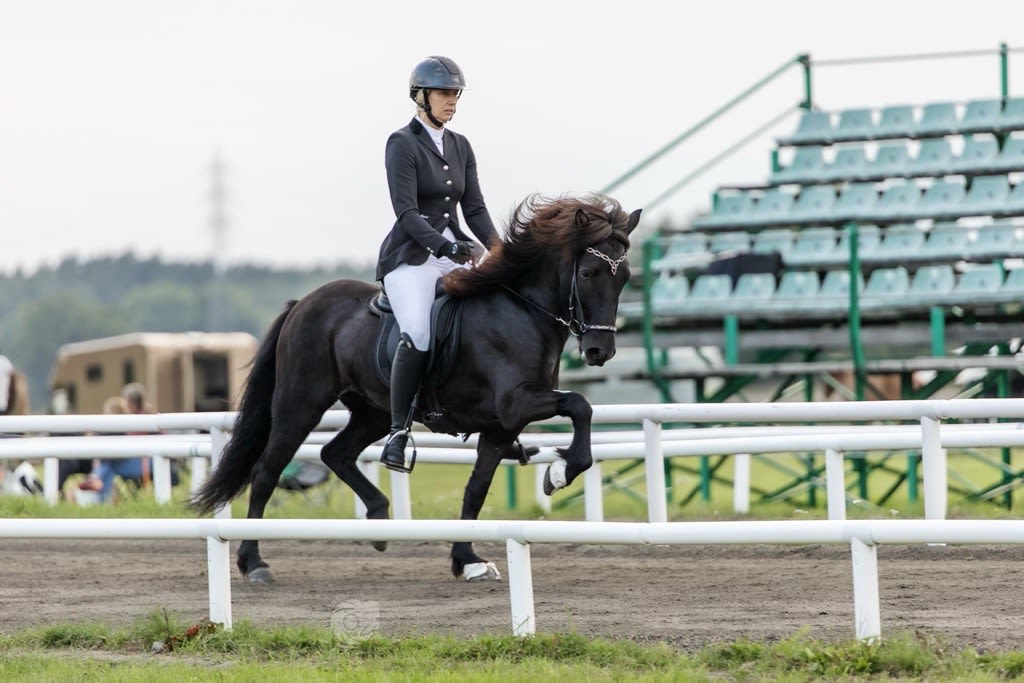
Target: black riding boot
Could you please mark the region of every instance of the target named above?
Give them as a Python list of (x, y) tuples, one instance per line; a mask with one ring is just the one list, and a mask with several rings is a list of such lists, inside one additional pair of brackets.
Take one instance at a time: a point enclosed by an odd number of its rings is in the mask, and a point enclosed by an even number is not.
[(392, 363), (390, 385), (390, 397), (392, 420), (389, 437), (382, 453), (381, 462), (389, 469), (401, 472), (411, 472), (413, 463), (406, 465), (405, 450), (412, 421), (412, 405), (420, 386), (421, 380), (427, 364), (429, 352), (416, 350), (405, 335), (402, 335)]

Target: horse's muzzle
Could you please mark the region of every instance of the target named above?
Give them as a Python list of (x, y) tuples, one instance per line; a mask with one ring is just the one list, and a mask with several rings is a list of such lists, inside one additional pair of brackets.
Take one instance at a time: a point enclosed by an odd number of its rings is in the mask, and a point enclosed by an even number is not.
[(595, 366), (602, 366), (615, 355), (616, 349), (613, 342), (611, 345), (584, 345), (582, 352), (583, 357), (588, 365)]

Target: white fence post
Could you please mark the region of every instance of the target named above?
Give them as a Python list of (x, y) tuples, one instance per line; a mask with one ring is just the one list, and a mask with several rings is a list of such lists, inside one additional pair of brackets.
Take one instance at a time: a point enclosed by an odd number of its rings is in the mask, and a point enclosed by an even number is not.
[(527, 636), (536, 633), (536, 624), (530, 548), (528, 544), (519, 542), (511, 538), (506, 540), (507, 559), (509, 582), (513, 635), (518, 636)]
[[(217, 537), (207, 536), (208, 589), (209, 617), (212, 623), (222, 624), (226, 630), (232, 629), (231, 580), (231, 568), (230, 547), (228, 542)], [(211, 468), (215, 470), (228, 440), (227, 433), (217, 428), (210, 428), (211, 446)], [(214, 517), (218, 519), (230, 519), (231, 515), (230, 503), (214, 509)]]
[(881, 632), (878, 573), (877, 562), (877, 545), (869, 544), (855, 537), (851, 539), (856, 639), (861, 640), (870, 640), (880, 637)]
[(190, 494), (194, 496), (208, 477), (209, 465), (209, 461), (206, 457), (200, 456), (196, 456), (189, 459), (191, 476), (190, 489)]
[(737, 514), (748, 514), (750, 510), (751, 462), (751, 454), (736, 454), (733, 458), (734, 472), (733, 495), (733, 511)]
[(55, 505), (58, 500), (60, 492), (58, 487), (59, 479), (59, 459), (55, 457), (48, 457), (43, 459), (44, 478), (43, 482), (44, 492), (44, 499), (50, 505)]
[(662, 428), (660, 423), (644, 418), (643, 423), (645, 450), (645, 472), (647, 493), (648, 517), (650, 522), (667, 522), (667, 507), (662, 434)]
[(844, 460), (843, 453), (833, 448), (827, 448), (825, 454), (826, 476), (827, 510), (828, 520), (846, 520), (846, 493), (844, 475)]
[(156, 504), (168, 504), (171, 500), (171, 476), (170, 459), (160, 455), (153, 455), (151, 459), (154, 493)]
[(922, 467), (924, 482), (924, 503), (926, 519), (945, 519), (946, 515), (948, 491), (946, 453), (942, 446), (939, 421), (934, 418), (925, 416), (920, 419), (922, 434)]
[(391, 491), (391, 500), (393, 512), (393, 518), (397, 520), (403, 520), (412, 519), (410, 487), (409, 478), (409, 473), (390, 471)]
[(585, 520), (593, 522), (604, 522), (603, 499), (603, 481), (601, 463), (595, 460), (590, 468), (584, 472), (584, 488)]

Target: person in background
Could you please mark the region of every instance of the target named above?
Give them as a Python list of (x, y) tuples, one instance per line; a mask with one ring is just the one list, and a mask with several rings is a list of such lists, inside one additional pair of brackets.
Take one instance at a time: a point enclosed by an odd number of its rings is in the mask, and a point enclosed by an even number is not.
[(376, 277), (383, 285), (402, 335), (392, 363), (390, 386), (391, 428), (380, 462), (392, 470), (409, 472), (405, 451), (414, 412), (412, 406), (426, 368), (429, 354), (430, 312), (438, 279), (456, 268), (469, 267), (479, 246), (461, 229), (456, 209), (460, 206), (468, 228), (487, 249), (495, 246), (499, 239), (481, 192), (474, 151), (465, 137), (447, 128), (466, 83), (460, 67), (448, 57), (432, 56), (418, 62), (410, 75), (408, 94), (418, 111), (409, 124), (391, 134), (386, 144), (385, 157), (386, 176), (396, 221), (380, 247)]
[[(151, 459), (147, 457), (140, 458), (110, 459), (101, 459), (94, 461), (93, 470), (85, 482), (81, 484), (81, 489), (98, 491), (100, 502), (106, 502), (111, 500), (115, 490), (115, 477), (134, 482), (143, 487), (148, 484), (151, 474)], [(113, 396), (104, 401), (103, 414), (143, 414), (155, 412), (147, 405), (144, 388), (139, 383), (130, 383), (123, 388), (120, 396)]]
[(0, 348), (0, 415), (6, 414), (11, 407), (11, 393), (13, 382), (15, 369), (12, 363)]

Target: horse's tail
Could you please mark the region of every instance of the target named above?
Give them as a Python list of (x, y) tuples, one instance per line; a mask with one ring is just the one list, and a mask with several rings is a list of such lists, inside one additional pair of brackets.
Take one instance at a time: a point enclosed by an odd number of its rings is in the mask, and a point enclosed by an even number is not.
[(272, 324), (252, 362), (252, 367), (239, 406), (239, 412), (231, 436), (214, 471), (190, 501), (190, 507), (201, 513), (207, 513), (235, 498), (248, 485), (253, 467), (262, 454), (268, 441), (271, 427), (271, 403), (275, 387), (276, 355), (277, 346), (285, 320), (297, 302), (293, 300), (287, 303), (284, 310)]

